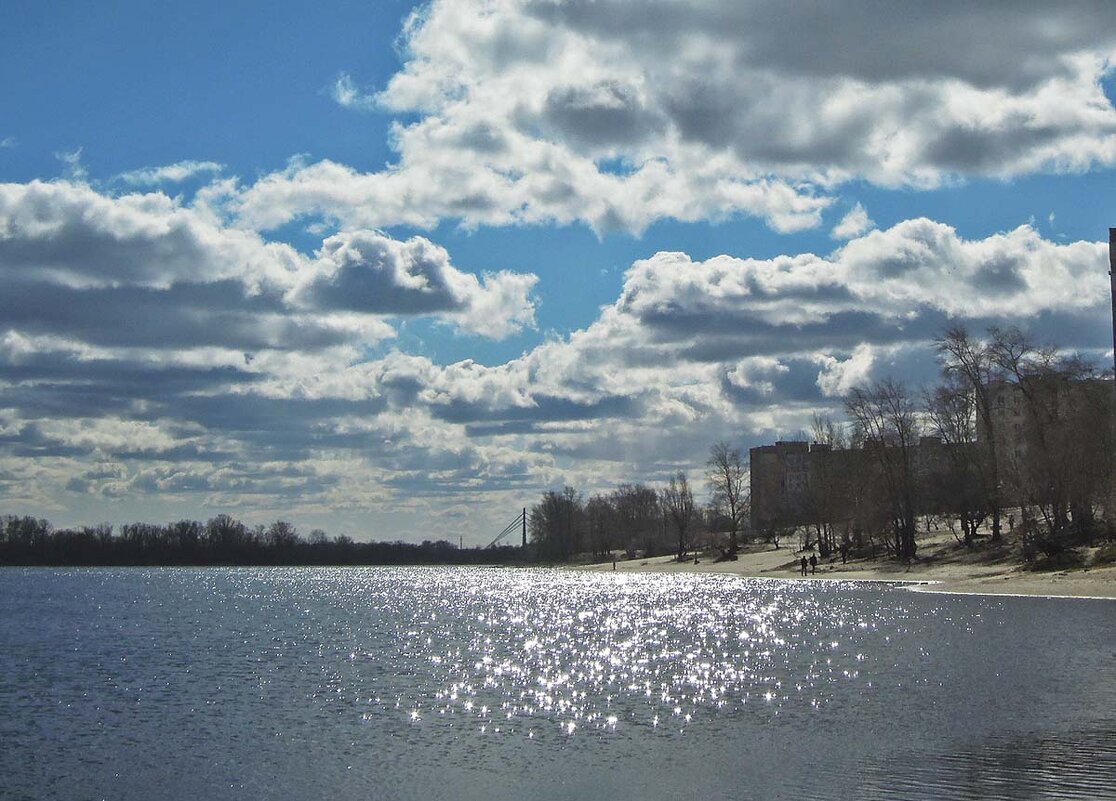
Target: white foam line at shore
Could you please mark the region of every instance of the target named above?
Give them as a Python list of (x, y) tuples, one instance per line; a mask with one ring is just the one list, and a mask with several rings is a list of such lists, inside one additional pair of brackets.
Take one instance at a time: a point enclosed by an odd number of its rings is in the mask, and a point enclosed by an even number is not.
[(1116, 597), (1105, 596), (1047, 594), (945, 589), (938, 586), (946, 584), (948, 580), (934, 579), (849, 578), (841, 578), (834, 576), (810, 576), (806, 577), (769, 577), (776, 580), (793, 581), (842, 581), (850, 583), (878, 583), (899, 585), (899, 589), (915, 592), (932, 594), (978, 596), (991, 597), (1038, 598), (1077, 600), (1090, 600), (1113, 601)]
[(945, 583), (939, 580), (917, 582), (923, 586), (910, 586), (902, 588), (910, 591), (931, 594), (958, 595), (993, 597), (1032, 598), (1054, 599), (1114, 601), (1116, 598), (1107, 596), (1068, 595), (1026, 593), (1013, 593), (989, 591), (980, 591), (937, 589), (928, 585), (937, 585)]
[[(862, 584), (871, 583), (897, 585), (899, 589), (934, 594), (994, 597), (1067, 599), (1072, 600), (1116, 600), (1114, 596), (1072, 595), (1031, 592), (1000, 592), (993, 590), (982, 590), (945, 589), (940, 586), (964, 579), (949, 579), (870, 578), (842, 575), (842, 571), (806, 576), (775, 576), (771, 575), (738, 573), (731, 571), (709, 570), (673, 571), (664, 566), (672, 563), (663, 563), (663, 565), (640, 565), (652, 569), (640, 570), (622, 570), (617, 572), (628, 575), (645, 574), (677, 574), (731, 576), (742, 579), (778, 582), (838, 582)], [(585, 565), (577, 565), (565, 569), (588, 569), (592, 572), (614, 572), (601, 569), (595, 569)]]

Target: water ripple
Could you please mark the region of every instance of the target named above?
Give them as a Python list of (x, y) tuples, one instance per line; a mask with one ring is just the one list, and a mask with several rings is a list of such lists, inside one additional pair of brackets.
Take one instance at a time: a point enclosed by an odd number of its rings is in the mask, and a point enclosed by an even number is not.
[(1108, 785), (1116, 771), (1112, 733), (1115, 627), (1105, 604), (913, 594), (875, 585), (748, 580), (730, 576), (643, 575), (500, 569), (304, 569), (2, 571), (0, 579), (0, 770), (0, 797), (29, 798), (184, 798), (431, 798), (500, 798), (656, 797), (758, 798), (1113, 798)]

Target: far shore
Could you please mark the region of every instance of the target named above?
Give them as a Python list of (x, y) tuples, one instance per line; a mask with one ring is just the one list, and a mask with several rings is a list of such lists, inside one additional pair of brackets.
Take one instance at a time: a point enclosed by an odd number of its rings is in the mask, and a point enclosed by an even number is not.
[[(718, 561), (700, 554), (680, 563), (673, 555), (617, 561), (614, 570), (621, 572), (718, 573), (746, 577), (814, 581), (866, 581), (911, 582), (915, 591), (974, 594), (1116, 599), (1116, 564), (1045, 571), (1029, 570), (1007, 553), (992, 551), (985, 543), (969, 551), (945, 534), (920, 542), (919, 558), (909, 566), (896, 561), (851, 559), (844, 565), (839, 557), (819, 561), (816, 573), (802, 577), (800, 567), (801, 554), (792, 543), (776, 549), (771, 545), (752, 545), (742, 548), (736, 561)], [(577, 569), (612, 572), (613, 562), (580, 565)]]

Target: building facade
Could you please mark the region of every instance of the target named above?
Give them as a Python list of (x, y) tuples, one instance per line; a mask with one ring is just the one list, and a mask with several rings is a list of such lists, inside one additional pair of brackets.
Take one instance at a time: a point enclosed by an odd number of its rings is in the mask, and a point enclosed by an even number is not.
[(873, 447), (838, 449), (819, 443), (784, 441), (750, 448), (751, 525), (755, 533), (838, 520), (864, 522), (871, 516), (877, 485), (887, 479), (886, 470), (909, 469), (916, 489), (919, 514), (977, 512), (988, 496), (987, 445), (995, 443), (1001, 505), (1050, 504), (1051, 487), (1064, 487), (1063, 494), (1080, 499), (1114, 497), (1116, 490), (1093, 484), (1114, 481), (1116, 454), (1116, 388), (1108, 378), (1082, 378), (1055, 374), (1024, 379), (1024, 383), (998, 382), (989, 387), (991, 428), (978, 417), (975, 442), (945, 443), (940, 438), (925, 436), (908, 448), (906, 464), (889, 445), (879, 454)]
[[(750, 449), (751, 524), (755, 533), (822, 522), (830, 523), (855, 517), (867, 507), (874, 482), (881, 480), (876, 470), (880, 455), (871, 446), (864, 448), (834, 448), (827, 444), (801, 441), (781, 441)], [(936, 489), (943, 484), (938, 478), (948, 474), (952, 465), (961, 455), (958, 450), (973, 446), (945, 444), (939, 437), (925, 436), (908, 448), (909, 465), (916, 482), (926, 490), (919, 504), (931, 510), (939, 506)]]

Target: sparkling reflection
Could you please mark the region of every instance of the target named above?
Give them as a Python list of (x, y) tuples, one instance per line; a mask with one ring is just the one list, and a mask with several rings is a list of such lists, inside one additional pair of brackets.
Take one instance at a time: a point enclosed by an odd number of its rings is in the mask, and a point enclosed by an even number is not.
[(570, 570), (425, 569), (335, 569), (7, 571), (0, 586), (0, 791), (16, 798), (432, 798), (704, 797), (709, 798), (1112, 798), (1106, 778), (1116, 775), (1114, 617), (1104, 604), (922, 595), (878, 585), (766, 581), (714, 575), (615, 575)]
[[(438, 599), (439, 614), (432, 614), (375, 586), (382, 576), (370, 572), (361, 586), (350, 588), (357, 594), (390, 605), (395, 625), (393, 662), (409, 663), (406, 673), (424, 673), (422, 682), (409, 682), (389, 708), (408, 710), (409, 720), (427, 725), (455, 725), (462, 717), (486, 724), (502, 719), (501, 735), (533, 737), (539, 720), (557, 722), (563, 738), (589, 733), (610, 734), (625, 726), (654, 730), (664, 717), (692, 727), (712, 717), (746, 711), (771, 716), (792, 707), (815, 712), (831, 702), (836, 685), (859, 685), (865, 655), (862, 640), (872, 635), (886, 611), (877, 605), (830, 604), (797, 584), (760, 582), (713, 576), (614, 576), (569, 572), (503, 571), (496, 583), (490, 570), (429, 571), (415, 573), (420, 594)], [(370, 663), (384, 656), (364, 653)], [(757, 697), (765, 704), (746, 706)]]

